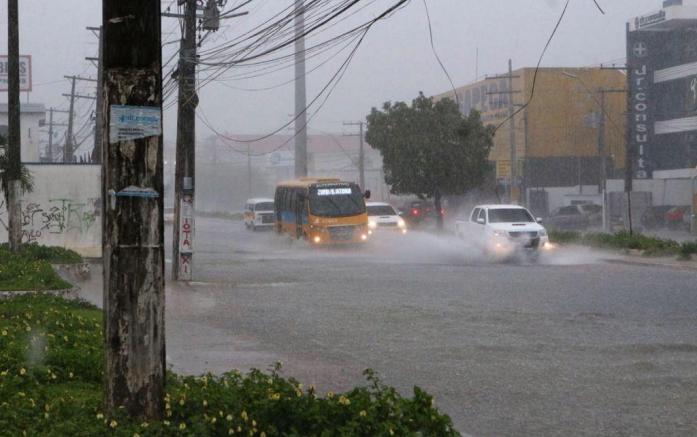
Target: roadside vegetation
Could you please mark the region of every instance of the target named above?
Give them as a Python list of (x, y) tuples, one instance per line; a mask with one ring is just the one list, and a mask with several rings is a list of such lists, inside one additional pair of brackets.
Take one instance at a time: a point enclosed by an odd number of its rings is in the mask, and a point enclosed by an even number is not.
[(633, 250), (640, 251), (643, 256), (654, 257), (676, 256), (682, 259), (691, 259), (692, 255), (697, 254), (697, 242), (686, 242), (681, 244), (673, 240), (669, 240), (652, 237), (637, 233), (630, 234), (629, 232), (624, 231), (613, 234), (607, 233), (584, 233), (572, 231), (550, 231), (550, 241), (560, 244), (577, 244), (604, 249), (627, 250)]
[(71, 288), (71, 284), (62, 279), (53, 269), (51, 264), (72, 264), (82, 262), (82, 258), (75, 252), (61, 248), (49, 247), (34, 245), (24, 245), (18, 253), (12, 253), (7, 244), (1, 244), (0, 249), (0, 291), (35, 291), (58, 290)]
[(219, 376), (184, 377), (168, 373), (165, 416), (162, 421), (146, 422), (130, 419), (123, 414), (108, 418), (102, 410), (102, 367), (103, 363), (102, 312), (88, 304), (45, 295), (33, 295), (0, 300), (0, 427), (6, 435), (161, 436), (177, 435), (196, 436), (329, 436), (339, 435), (392, 436), (457, 436), (450, 418), (438, 412), (430, 395), (416, 387), (412, 398), (407, 398), (381, 383), (372, 371), (365, 372), (368, 384), (345, 393), (329, 393), (321, 395), (312, 387), (305, 387), (296, 380), (281, 377), (279, 364), (268, 373), (255, 370), (246, 375), (235, 371)]

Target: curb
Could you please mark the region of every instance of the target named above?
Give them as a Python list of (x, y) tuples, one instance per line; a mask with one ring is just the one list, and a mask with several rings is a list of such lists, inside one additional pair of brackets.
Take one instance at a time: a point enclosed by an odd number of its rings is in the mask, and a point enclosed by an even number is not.
[(682, 271), (697, 271), (697, 263), (687, 261), (687, 262), (676, 261), (674, 262), (656, 262), (648, 260), (640, 260), (608, 258), (602, 260), (610, 264), (618, 264), (636, 266), (651, 267), (664, 268)]
[(6, 299), (18, 296), (26, 295), (31, 294), (44, 294), (71, 299), (78, 297), (79, 287), (73, 287), (73, 288), (57, 290), (28, 290), (6, 291), (0, 291), (0, 299)]

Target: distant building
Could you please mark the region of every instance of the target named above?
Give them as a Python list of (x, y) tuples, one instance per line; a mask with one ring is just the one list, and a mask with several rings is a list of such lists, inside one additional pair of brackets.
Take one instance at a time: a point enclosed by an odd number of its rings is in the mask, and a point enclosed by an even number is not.
[[(23, 162), (34, 163), (40, 161), (40, 129), (45, 123), (45, 108), (43, 104), (35, 103), (25, 103), (20, 105), (21, 154), (21, 158)], [(8, 105), (5, 103), (0, 103), (0, 135), (7, 137), (8, 131)]]
[[(213, 212), (236, 212), (240, 211), (246, 199), (253, 197), (273, 197), (275, 187), (278, 182), (294, 178), (294, 144), (292, 135), (275, 135), (266, 139), (249, 143), (231, 141), (219, 136), (214, 136), (203, 142), (197, 147), (196, 170), (196, 202), (198, 210)], [(347, 136), (339, 134), (308, 134), (308, 172), (310, 176), (335, 176), (348, 181), (359, 182), (358, 168), (360, 143), (358, 136)], [(385, 186), (381, 154), (365, 142), (365, 167), (366, 189), (372, 190), (375, 200), (390, 200), (389, 187)], [(252, 135), (237, 135), (231, 134), (227, 137), (249, 141), (259, 137)]]
[[(515, 116), (515, 138), (519, 184), (523, 190), (532, 188), (598, 185), (602, 176), (598, 134), (600, 107), (599, 88), (621, 91), (606, 94), (605, 139), (609, 177), (623, 169), (625, 160), (626, 130), (626, 75), (621, 71), (596, 68), (541, 68), (535, 81), (535, 68), (524, 68), (513, 71), (512, 90), (505, 77), (482, 80), (456, 89), (462, 114), (468, 115), (473, 109), (479, 111), (485, 124), (499, 127), (489, 159), (495, 163), (497, 179), (501, 185), (509, 185), (511, 172), (511, 150), (509, 114), (509, 99), (513, 99), (516, 112), (532, 97), (529, 105)], [(435, 99), (454, 98), (453, 90), (436, 96)], [(533, 80), (535, 88), (533, 96)]]
[(697, 165), (697, 0), (669, 0), (663, 2), (663, 8), (658, 11), (633, 18), (627, 25), (627, 52), (631, 106), (630, 111), (630, 146), (635, 158), (633, 165), (635, 179), (651, 179), (654, 171), (693, 168)]

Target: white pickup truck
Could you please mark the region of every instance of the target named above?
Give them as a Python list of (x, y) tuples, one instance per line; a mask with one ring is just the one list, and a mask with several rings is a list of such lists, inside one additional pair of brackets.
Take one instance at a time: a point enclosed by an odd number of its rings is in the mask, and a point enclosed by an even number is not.
[(517, 205), (479, 205), (473, 209), (468, 219), (456, 221), (456, 232), (459, 237), (469, 241), (482, 249), (488, 256), (496, 258), (505, 258), (519, 254), (523, 254), (532, 259), (536, 259), (541, 249), (546, 249), (550, 247), (547, 231), (533, 215), (526, 209)]

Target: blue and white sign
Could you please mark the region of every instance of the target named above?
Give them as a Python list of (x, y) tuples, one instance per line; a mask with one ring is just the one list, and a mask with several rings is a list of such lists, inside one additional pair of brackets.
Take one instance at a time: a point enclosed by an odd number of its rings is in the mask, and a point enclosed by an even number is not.
[(110, 110), (110, 126), (109, 139), (110, 143), (114, 143), (122, 141), (128, 141), (162, 135), (162, 113), (160, 107), (136, 106), (111, 105)]

